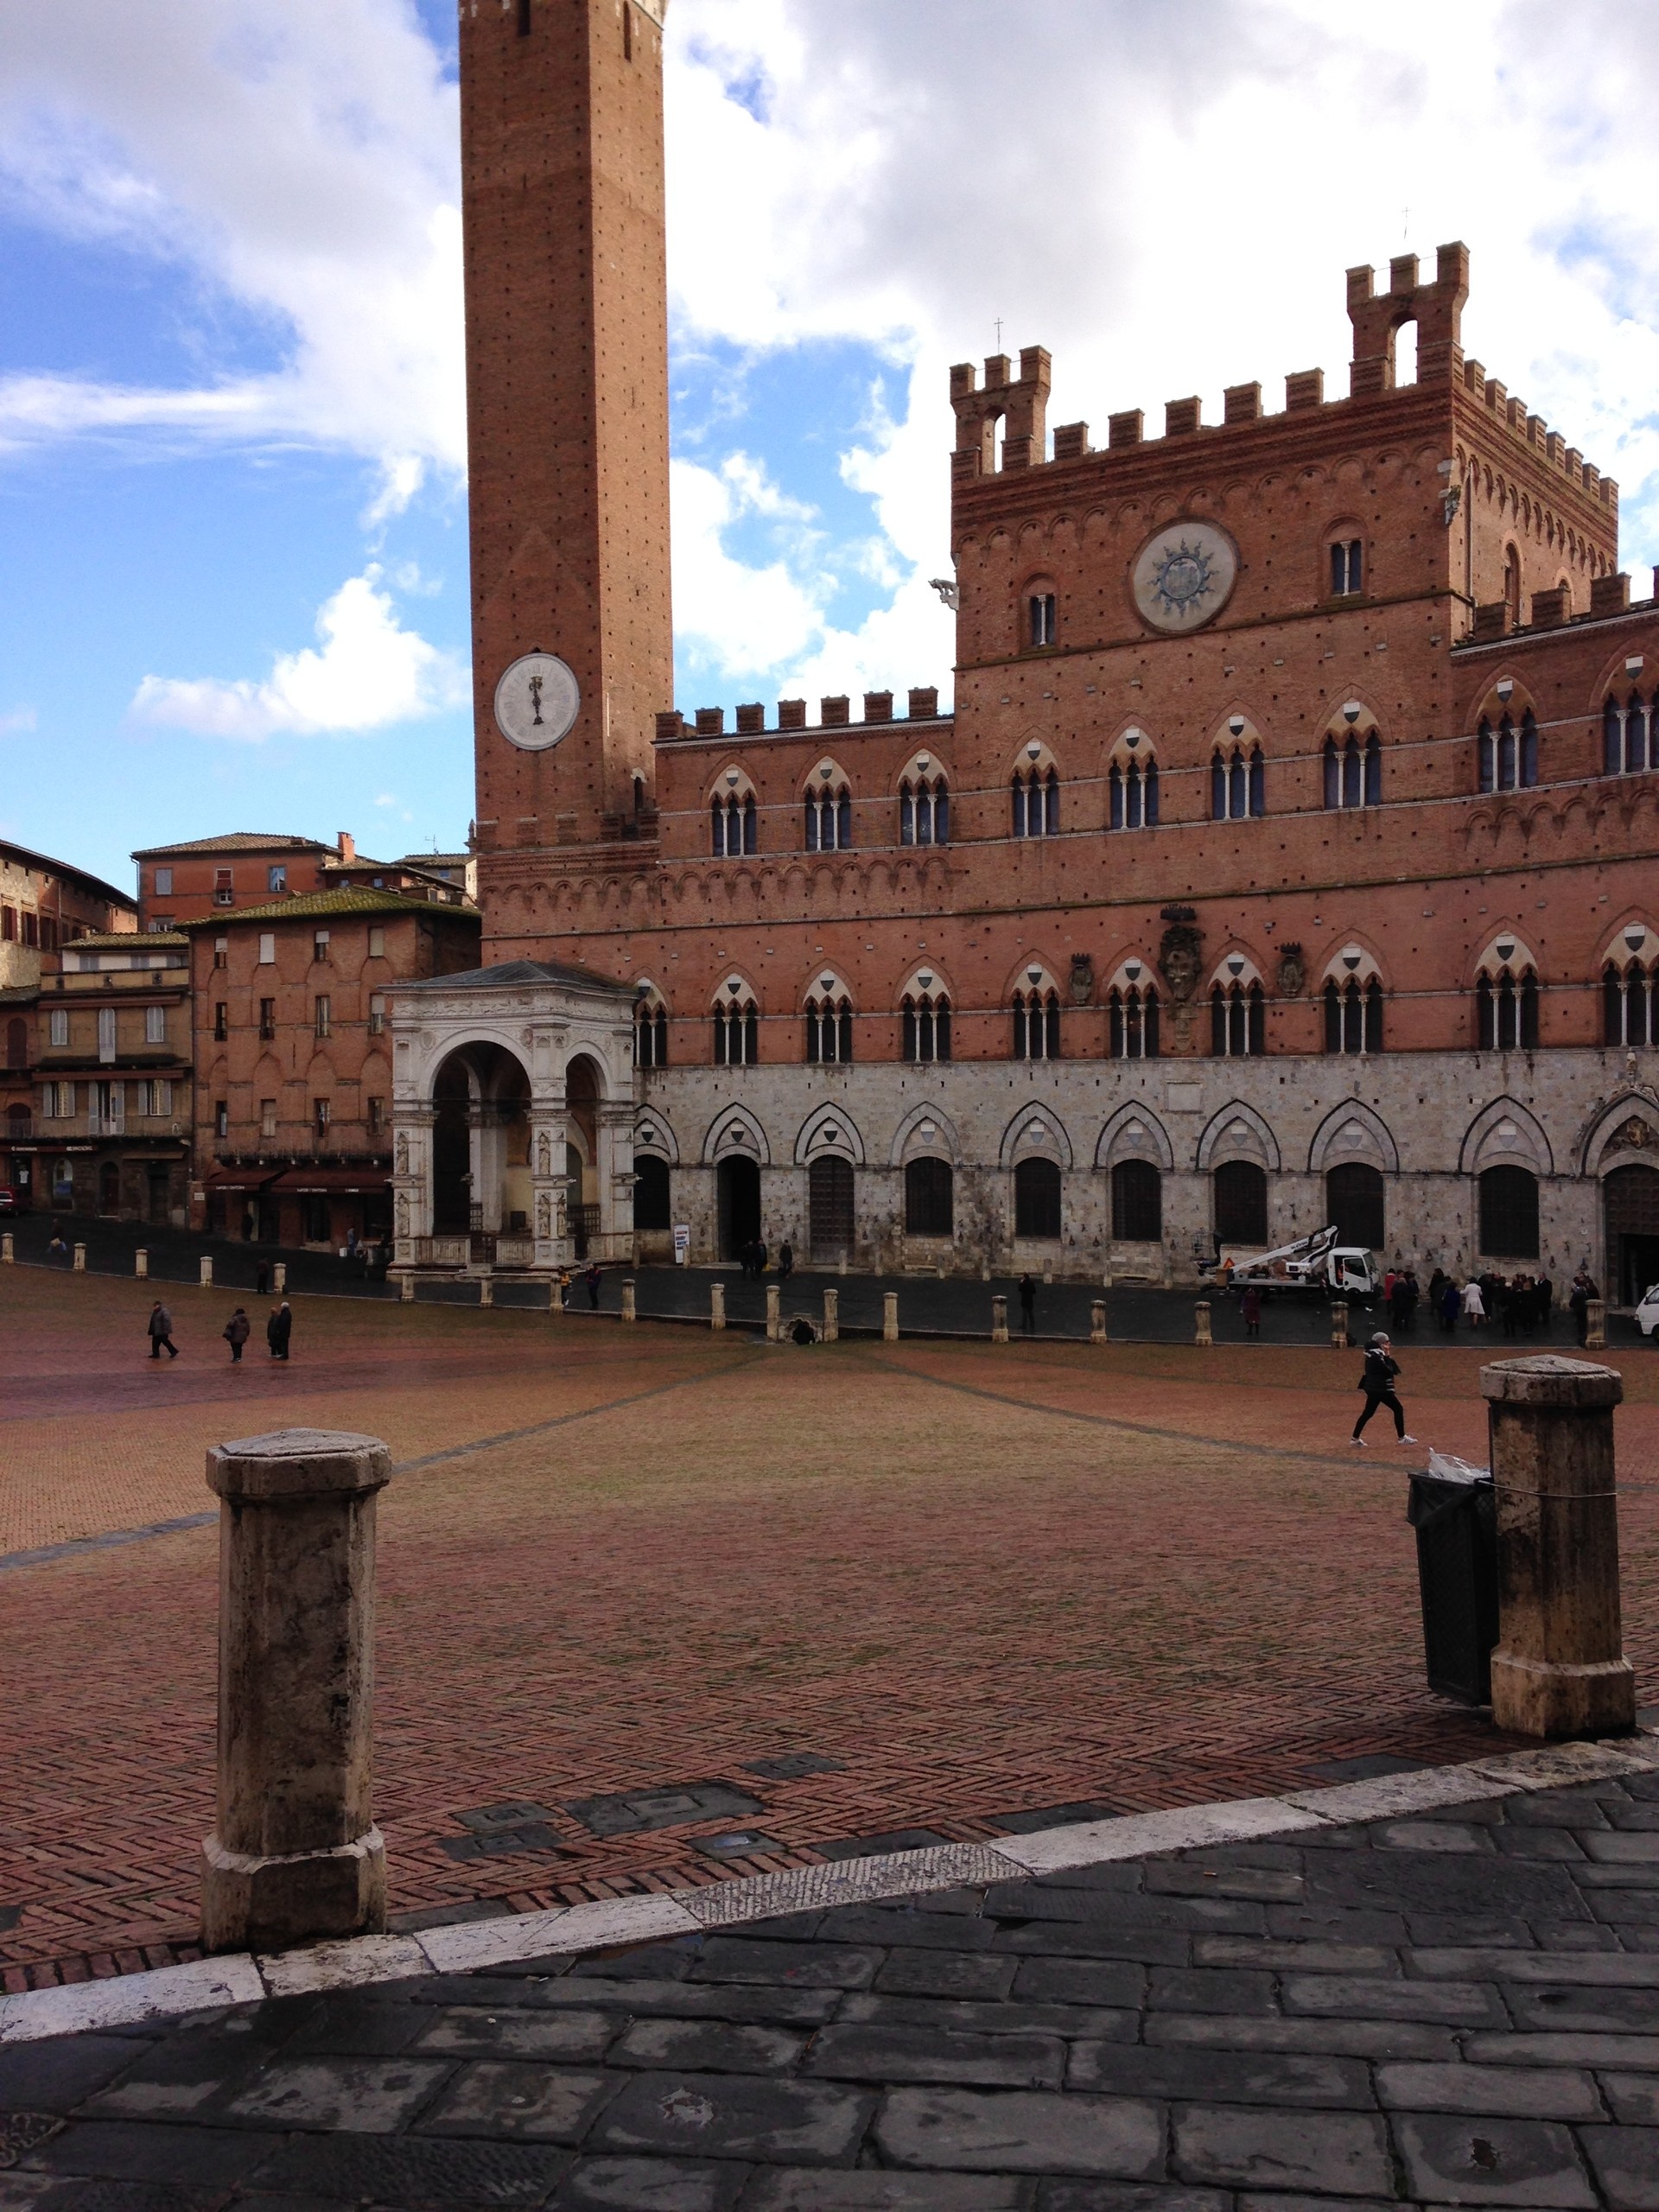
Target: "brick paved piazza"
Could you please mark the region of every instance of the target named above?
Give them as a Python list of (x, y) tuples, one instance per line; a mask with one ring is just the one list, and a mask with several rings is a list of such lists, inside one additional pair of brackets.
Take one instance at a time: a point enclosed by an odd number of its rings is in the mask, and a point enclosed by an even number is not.
[[(181, 1358), (145, 1359), (143, 1286), (17, 1268), (0, 1273), (0, 1656), (10, 1754), (0, 1774), (0, 1957), (10, 1988), (189, 1955), (198, 1843), (211, 1825), (216, 1544), (211, 1524), (99, 1541), (208, 1513), (202, 1454), (219, 1440), (299, 1423), (383, 1434), (402, 1468), (381, 1501), (377, 1808), (388, 1839), (394, 1911), (443, 1916), (484, 1898), (525, 1908), (797, 1862), (857, 1839), (987, 1838), (1056, 1806), (1125, 1810), (1249, 1795), (1341, 1777), (1353, 1759), (1452, 1760), (1493, 1748), (1490, 1728), (1426, 1694), (1403, 1471), (1418, 1455), (1382, 1439), (1363, 1457), (1348, 1448), (1357, 1355), (1289, 1347), (861, 1343), (802, 1350), (677, 1327), (324, 1299), (299, 1300), (293, 1366), (274, 1371), (257, 1339), (234, 1370), (218, 1337), (232, 1299), (170, 1285)], [(1653, 1571), (1659, 1548), (1659, 1362), (1623, 1351), (1628, 1402), (1619, 1418), (1627, 1642), (1647, 1689), (1659, 1648)], [(1406, 1350), (1407, 1406), (1424, 1441), (1484, 1458), (1477, 1369), (1502, 1343)], [(592, 1803), (717, 1781), (740, 1795), (696, 1802)], [(504, 1802), (535, 1808), (505, 1838), (461, 1817)]]

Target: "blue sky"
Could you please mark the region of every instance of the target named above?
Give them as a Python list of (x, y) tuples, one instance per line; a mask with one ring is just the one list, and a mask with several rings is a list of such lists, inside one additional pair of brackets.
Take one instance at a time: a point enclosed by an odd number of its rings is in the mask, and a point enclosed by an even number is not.
[[(1461, 235), (1476, 257), (1468, 346), (1623, 483), (1626, 566), (1659, 553), (1659, 257), (1656, 156), (1626, 119), (1654, 109), (1659, 42), (1646, 10), (1588, 0), (1568, 20), (1534, 0), (1402, 1), (1379, 26), (1333, 0), (1192, 0), (1154, 12), (1116, 0), (1050, 0), (1044, 38), (1007, 36), (1027, 11), (982, 0), (671, 0), (668, 77), (678, 704), (950, 681), (950, 627), (926, 581), (945, 567), (946, 366), (1006, 342), (1054, 348), (1058, 421), (1202, 390), (1212, 414), (1224, 384), (1320, 363), (1342, 390), (1344, 267)], [(0, 833), (130, 882), (133, 846), (237, 827), (354, 834), (378, 852), (458, 842), (472, 811), (451, 0), (173, 0), (160, 12), (116, 0), (34, 0), (0, 48)]]

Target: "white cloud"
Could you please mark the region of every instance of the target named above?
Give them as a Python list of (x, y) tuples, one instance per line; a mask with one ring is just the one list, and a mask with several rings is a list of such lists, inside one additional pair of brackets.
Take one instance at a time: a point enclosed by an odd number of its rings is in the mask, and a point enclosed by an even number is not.
[(232, 304), (266, 332), (279, 364), (251, 375), (229, 359), (194, 383), (149, 387), (80, 373), (17, 375), (0, 379), (0, 448), (75, 435), (146, 433), (151, 441), (301, 441), (362, 453), (379, 464), (382, 486), (371, 515), (390, 516), (408, 501), (425, 466), (459, 471), (465, 459), (455, 94), (405, 0), (287, 0), (275, 11), (258, 0), (169, 0), (164, 8), (130, 8), (103, 0), (54, 0), (50, 7), (10, 10), (0, 59), (0, 190), (40, 223), (67, 235), (179, 266), (199, 289), (203, 308), (193, 341), (212, 361), (218, 308)]
[(319, 612), (316, 626), (321, 650), (306, 648), (278, 658), (265, 681), (143, 677), (129, 709), (137, 721), (211, 737), (257, 741), (276, 734), (341, 734), (376, 730), (464, 704), (469, 695), (467, 673), (453, 658), (399, 624), (389, 594), (378, 588), (380, 571), (372, 564), (362, 575), (347, 580)]
[(0, 735), (33, 732), (37, 725), (36, 710), (30, 705), (22, 705), (10, 710), (0, 713)]

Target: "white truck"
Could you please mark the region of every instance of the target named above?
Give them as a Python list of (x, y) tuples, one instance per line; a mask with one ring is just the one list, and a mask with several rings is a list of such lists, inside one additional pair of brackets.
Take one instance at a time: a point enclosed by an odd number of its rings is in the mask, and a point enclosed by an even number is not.
[(1230, 1278), (1235, 1289), (1253, 1287), (1262, 1292), (1308, 1291), (1357, 1303), (1370, 1303), (1380, 1292), (1381, 1280), (1373, 1254), (1365, 1248), (1339, 1244), (1338, 1229), (1333, 1224), (1312, 1235), (1264, 1254), (1236, 1262)]

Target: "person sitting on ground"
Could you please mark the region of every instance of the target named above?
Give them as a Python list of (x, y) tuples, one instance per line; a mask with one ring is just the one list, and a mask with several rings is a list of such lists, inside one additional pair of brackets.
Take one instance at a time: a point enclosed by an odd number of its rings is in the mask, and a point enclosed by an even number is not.
[(251, 1325), (244, 1308), (238, 1305), (222, 1333), (229, 1344), (232, 1363), (241, 1363), (243, 1348), (251, 1333)]

